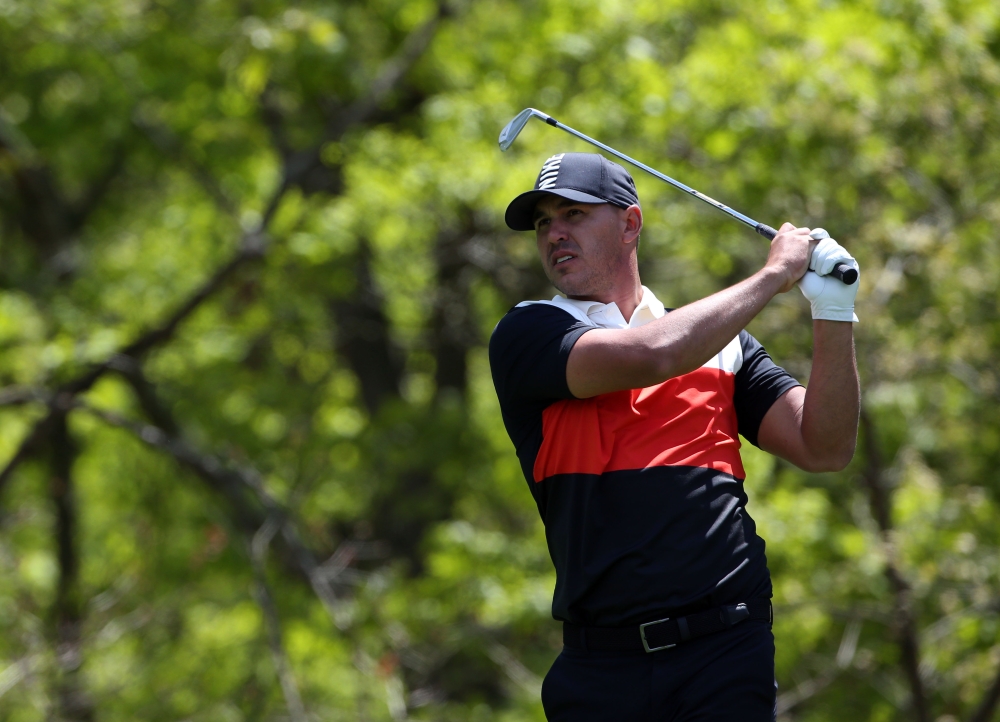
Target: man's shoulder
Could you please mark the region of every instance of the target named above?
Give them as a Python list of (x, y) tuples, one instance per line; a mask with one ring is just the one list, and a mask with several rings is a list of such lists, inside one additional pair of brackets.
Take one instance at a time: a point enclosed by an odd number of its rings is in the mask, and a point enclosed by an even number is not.
[(586, 321), (586, 317), (581, 318), (571, 306), (562, 305), (555, 301), (523, 301), (510, 309), (495, 327), (491, 337), (491, 345), (494, 339), (502, 339), (509, 336), (518, 336), (562, 326), (571, 327), (575, 322)]
[[(581, 335), (595, 326), (584, 314), (573, 313), (571, 304), (562, 305), (555, 301), (523, 302), (511, 309), (496, 326), (489, 341), (489, 359), (494, 376), (513, 373), (522, 377), (545, 377), (549, 379), (548, 387), (557, 384), (565, 385), (565, 364), (572, 347)], [(556, 397), (562, 398), (567, 392)]]
[(516, 305), (503, 317), (494, 330), (489, 343), (489, 359), (494, 382), (502, 408), (508, 416), (517, 408), (533, 413), (552, 401), (571, 397), (566, 380), (566, 365), (569, 354), (576, 340), (593, 326), (579, 320), (569, 310), (551, 302), (529, 302)]

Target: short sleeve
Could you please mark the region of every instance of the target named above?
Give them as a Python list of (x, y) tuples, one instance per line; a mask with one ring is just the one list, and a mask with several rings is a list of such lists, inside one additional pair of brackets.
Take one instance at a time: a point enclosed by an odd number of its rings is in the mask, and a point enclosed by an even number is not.
[(546, 402), (572, 398), (566, 379), (566, 367), (569, 354), (578, 338), (592, 327), (576, 319), (564, 310), (545, 304), (532, 304), (513, 308), (498, 324), (491, 337), (489, 347), (489, 357), (494, 384), (502, 407), (517, 403)]
[(758, 446), (758, 431), (764, 417), (775, 401), (792, 388), (802, 385), (781, 367), (775, 364), (762, 345), (746, 331), (742, 331), (739, 336), (743, 355), (742, 364), (735, 378), (734, 404), (737, 413), (739, 433), (754, 446)]

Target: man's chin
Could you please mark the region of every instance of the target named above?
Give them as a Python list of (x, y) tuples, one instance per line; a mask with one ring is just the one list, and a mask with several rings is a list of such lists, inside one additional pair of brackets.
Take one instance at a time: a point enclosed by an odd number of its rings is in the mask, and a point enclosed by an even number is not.
[(591, 274), (569, 272), (565, 274), (553, 274), (549, 276), (549, 280), (556, 289), (565, 296), (575, 298), (586, 298), (593, 297), (601, 293), (600, 277), (596, 278)]
[(561, 278), (559, 283), (553, 283), (553, 285), (559, 292), (565, 296), (573, 298), (578, 298), (587, 297), (593, 295), (593, 289), (583, 283), (565, 283)]
[(576, 288), (576, 284), (570, 283), (566, 283), (566, 279), (562, 278), (554, 278), (550, 277), (549, 279), (552, 285), (562, 294), (566, 296), (569, 296), (574, 294)]

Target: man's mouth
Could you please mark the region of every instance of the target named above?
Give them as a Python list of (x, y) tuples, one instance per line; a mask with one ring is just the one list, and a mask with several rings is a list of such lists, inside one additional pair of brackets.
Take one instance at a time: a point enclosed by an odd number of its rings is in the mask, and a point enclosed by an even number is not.
[(553, 265), (558, 265), (574, 258), (574, 256), (570, 255), (562, 255), (564, 256), (559, 256), (555, 258)]

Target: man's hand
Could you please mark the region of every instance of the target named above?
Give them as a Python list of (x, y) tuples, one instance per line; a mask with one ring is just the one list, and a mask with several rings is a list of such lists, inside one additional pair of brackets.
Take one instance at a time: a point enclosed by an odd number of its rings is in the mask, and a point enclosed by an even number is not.
[(860, 283), (848, 285), (828, 275), (838, 263), (845, 263), (859, 269), (857, 261), (839, 244), (822, 229), (815, 229), (811, 235), (820, 239), (810, 258), (809, 266), (811, 270), (804, 275), (798, 284), (804, 296), (811, 302), (812, 319), (848, 322), (859, 322), (854, 312), (854, 302)]
[(856, 260), (838, 242), (831, 238), (828, 232), (820, 227), (811, 231), (810, 236), (818, 241), (810, 257), (809, 269), (821, 276), (827, 276), (840, 262), (854, 267), (857, 271), (859, 266)]
[(798, 228), (790, 223), (784, 223), (775, 237), (772, 241), (765, 269), (776, 271), (781, 282), (779, 292), (783, 293), (789, 291), (803, 276), (809, 268), (813, 249), (816, 245), (816, 240), (811, 237), (809, 228)]

